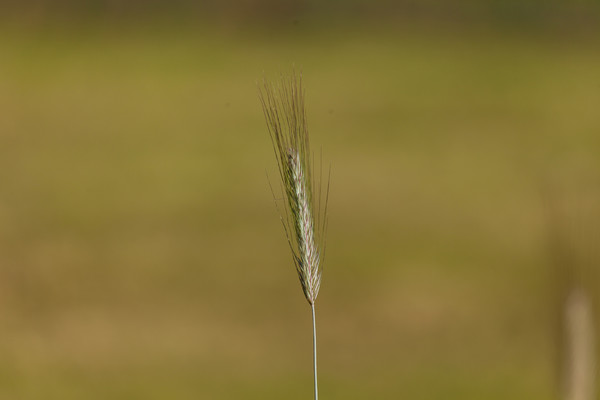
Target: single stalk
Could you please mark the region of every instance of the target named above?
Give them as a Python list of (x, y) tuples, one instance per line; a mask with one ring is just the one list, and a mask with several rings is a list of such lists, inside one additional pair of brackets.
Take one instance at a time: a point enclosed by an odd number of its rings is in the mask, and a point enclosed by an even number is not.
[(277, 86), (264, 81), (259, 93), (277, 162), (281, 185), (281, 198), (274, 196), (276, 205), (279, 211), (278, 201), (282, 205), (280, 215), (287, 241), (292, 253), (294, 263), (304, 296), (311, 307), (313, 330), (313, 350), (314, 400), (318, 400), (316, 330), (315, 303), (320, 289), (327, 222), (327, 210), (329, 187), (329, 180), (326, 187), (322, 189), (322, 164), (318, 176), (313, 174), (314, 158), (309, 148), (309, 139), (304, 106), (304, 94), (301, 77), (294, 73), (290, 78), (284, 78)]
[(313, 333), (313, 361), (314, 383), (314, 400), (318, 400), (318, 396), (317, 373), (317, 353), (316, 330), (315, 307), (314, 302), (311, 306), (312, 315)]

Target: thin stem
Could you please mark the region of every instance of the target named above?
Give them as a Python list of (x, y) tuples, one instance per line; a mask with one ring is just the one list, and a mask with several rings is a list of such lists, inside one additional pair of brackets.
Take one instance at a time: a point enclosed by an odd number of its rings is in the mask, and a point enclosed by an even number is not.
[(317, 354), (316, 331), (315, 308), (314, 301), (311, 305), (312, 316), (313, 332), (313, 361), (314, 383), (314, 400), (318, 400), (318, 396), (317, 373)]

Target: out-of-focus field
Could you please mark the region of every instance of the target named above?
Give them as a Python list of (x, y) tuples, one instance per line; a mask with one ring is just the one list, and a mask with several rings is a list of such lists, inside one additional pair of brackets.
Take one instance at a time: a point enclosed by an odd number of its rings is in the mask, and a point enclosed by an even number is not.
[(0, 399), (308, 399), (312, 389), (310, 314), (298, 284), (264, 172), (275, 178), (275, 162), (257, 96), (256, 80), (289, 71), (294, 63), (303, 69), (312, 142), (332, 164), (329, 238), (324, 278), (318, 306), (320, 396), (325, 399), (550, 399), (556, 395), (555, 297), (540, 190), (545, 178), (574, 167), (595, 170), (600, 166), (600, 42), (583, 38), (405, 27), (314, 30), (299, 27), (279, 33), (162, 27), (158, 28), (44, 29), (4, 28), (0, 38)]

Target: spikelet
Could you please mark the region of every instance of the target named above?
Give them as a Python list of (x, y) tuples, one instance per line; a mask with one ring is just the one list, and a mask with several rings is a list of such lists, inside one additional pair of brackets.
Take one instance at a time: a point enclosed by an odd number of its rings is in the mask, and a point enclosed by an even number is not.
[(318, 295), (321, 281), (327, 223), (327, 208), (329, 188), (329, 179), (326, 188), (322, 191), (322, 161), (319, 162), (319, 175), (317, 183), (313, 176), (314, 158), (310, 152), (302, 83), (302, 76), (295, 73), (288, 77), (282, 77), (278, 84), (274, 85), (264, 80), (258, 91), (276, 157), (281, 181), (283, 206), (278, 208), (288, 243), (292, 252), (294, 262), (304, 294), (309, 304), (313, 305)]

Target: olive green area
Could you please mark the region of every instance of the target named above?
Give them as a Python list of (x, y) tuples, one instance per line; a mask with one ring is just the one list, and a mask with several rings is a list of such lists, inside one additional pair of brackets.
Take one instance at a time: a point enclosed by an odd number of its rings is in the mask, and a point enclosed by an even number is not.
[[(317, 304), (320, 394), (323, 399), (494, 399), (529, 400), (557, 398), (559, 352), (556, 322), (560, 305), (544, 207), (544, 182), (553, 177), (599, 171), (600, 163), (600, 54), (597, 40), (556, 34), (541, 35), (424, 26), (308, 28), (302, 26), (277, 33), (227, 26), (55, 27), (36, 30), (24, 24), (1, 28), (0, 40), (0, 390), (1, 398), (24, 400), (308, 399), (312, 396), (311, 312), (303, 297), (267, 181), (277, 182), (275, 159), (257, 96), (257, 80), (289, 72), (294, 65), (303, 71), (309, 128), (318, 170), (321, 147), (324, 167), (332, 166), (328, 240), (321, 291)], [(585, 278), (597, 305), (598, 284)]]

